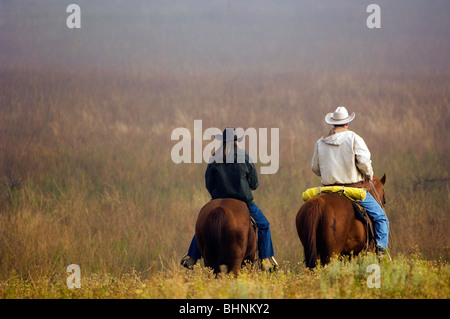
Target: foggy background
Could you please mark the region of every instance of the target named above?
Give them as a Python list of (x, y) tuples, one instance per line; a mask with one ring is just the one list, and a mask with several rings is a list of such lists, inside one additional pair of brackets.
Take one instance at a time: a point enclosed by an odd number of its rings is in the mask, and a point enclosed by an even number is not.
[[(0, 65), (13, 67), (96, 67), (120, 69), (200, 72), (205, 71), (248, 71), (323, 70), (355, 68), (375, 73), (381, 65), (396, 70), (428, 69), (437, 70), (449, 67), (450, 2), (445, 1), (376, 1), (381, 7), (381, 29), (368, 29), (366, 25), (366, 8), (372, 1), (345, 1), (253, 0), (235, 1), (231, 0), (147, 1), (131, 0), (127, 1), (81, 0), (76, 1), (26, 0), (17, 1), (1, 0), (0, 5)], [(68, 29), (66, 25), (66, 8), (71, 2), (81, 6), (81, 29)]]

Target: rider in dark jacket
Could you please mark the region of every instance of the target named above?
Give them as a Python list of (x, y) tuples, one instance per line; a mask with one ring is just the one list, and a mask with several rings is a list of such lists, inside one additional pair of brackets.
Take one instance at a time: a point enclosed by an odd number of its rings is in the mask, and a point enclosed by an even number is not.
[[(252, 192), (254, 190), (259, 186), (257, 172), (254, 164), (250, 160), (249, 155), (243, 150), (234, 145), (234, 159), (233, 163), (219, 163), (213, 162), (208, 164), (205, 176), (206, 187), (210, 194), (212, 199), (229, 197), (244, 201), (248, 206), (254, 204), (254, 198)], [(245, 163), (240, 163), (236, 160), (240, 155), (245, 159)]]
[[(247, 204), (251, 216), (255, 219), (258, 230), (258, 243), (259, 257), (263, 269), (275, 269), (278, 265), (274, 257), (274, 253), (269, 226), (269, 222), (254, 201), (252, 190), (254, 190), (259, 186), (256, 168), (249, 156), (244, 150), (237, 147), (237, 141), (243, 138), (238, 139), (233, 128), (226, 128), (221, 137), (223, 142), (222, 146), (213, 157), (214, 159), (208, 164), (205, 176), (206, 187), (210, 194), (212, 199), (223, 198), (232, 198), (240, 200)], [(191, 269), (201, 257), (201, 253), (197, 245), (195, 234), (187, 254), (182, 258), (181, 263), (184, 267)]]

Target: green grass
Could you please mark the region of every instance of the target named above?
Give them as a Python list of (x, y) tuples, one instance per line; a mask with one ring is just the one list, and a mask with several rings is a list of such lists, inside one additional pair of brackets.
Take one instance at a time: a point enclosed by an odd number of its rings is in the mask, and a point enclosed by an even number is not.
[[(8, 281), (0, 282), (0, 298), (91, 298), (96, 299), (113, 298), (190, 299), (242, 299), (288, 299), (311, 298), (317, 299), (366, 298), (423, 298), (446, 299), (450, 298), (450, 267), (446, 262), (424, 260), (414, 256), (398, 256), (391, 261), (384, 260), (380, 262), (376, 256), (370, 254), (366, 256), (344, 261), (335, 259), (327, 266), (311, 271), (300, 265), (290, 265), (283, 262), (280, 270), (274, 273), (262, 272), (249, 266), (244, 268), (236, 279), (230, 274), (219, 274), (216, 278), (210, 269), (197, 266), (191, 271), (179, 268), (175, 261), (164, 269), (153, 273), (140, 273), (133, 270), (118, 277), (108, 274), (81, 275), (81, 288), (67, 288), (64, 275), (51, 278), (42, 277), (23, 279), (14, 274)], [(371, 264), (380, 265), (380, 288), (369, 288), (367, 282), (369, 274), (366, 267)]]

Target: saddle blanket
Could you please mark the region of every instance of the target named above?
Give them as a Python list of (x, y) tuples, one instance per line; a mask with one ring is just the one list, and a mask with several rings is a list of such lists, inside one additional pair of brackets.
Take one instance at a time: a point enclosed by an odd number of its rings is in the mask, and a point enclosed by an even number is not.
[(322, 193), (339, 193), (343, 195), (353, 201), (364, 201), (366, 194), (366, 189), (362, 188), (349, 187), (339, 186), (324, 186), (318, 187), (310, 188), (303, 192), (302, 197), (305, 202), (311, 198), (316, 196)]

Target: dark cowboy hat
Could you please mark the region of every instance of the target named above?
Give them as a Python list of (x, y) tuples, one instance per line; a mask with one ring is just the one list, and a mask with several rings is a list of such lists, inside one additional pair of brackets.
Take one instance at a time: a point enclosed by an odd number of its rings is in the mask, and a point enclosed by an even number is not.
[(228, 127), (226, 128), (225, 128), (222, 135), (221, 134), (217, 134), (215, 135), (215, 139), (219, 139), (223, 141), (223, 142), (230, 141), (241, 141), (243, 138), (243, 136), (239, 137), (238, 138), (235, 130), (236, 129), (232, 127)]

